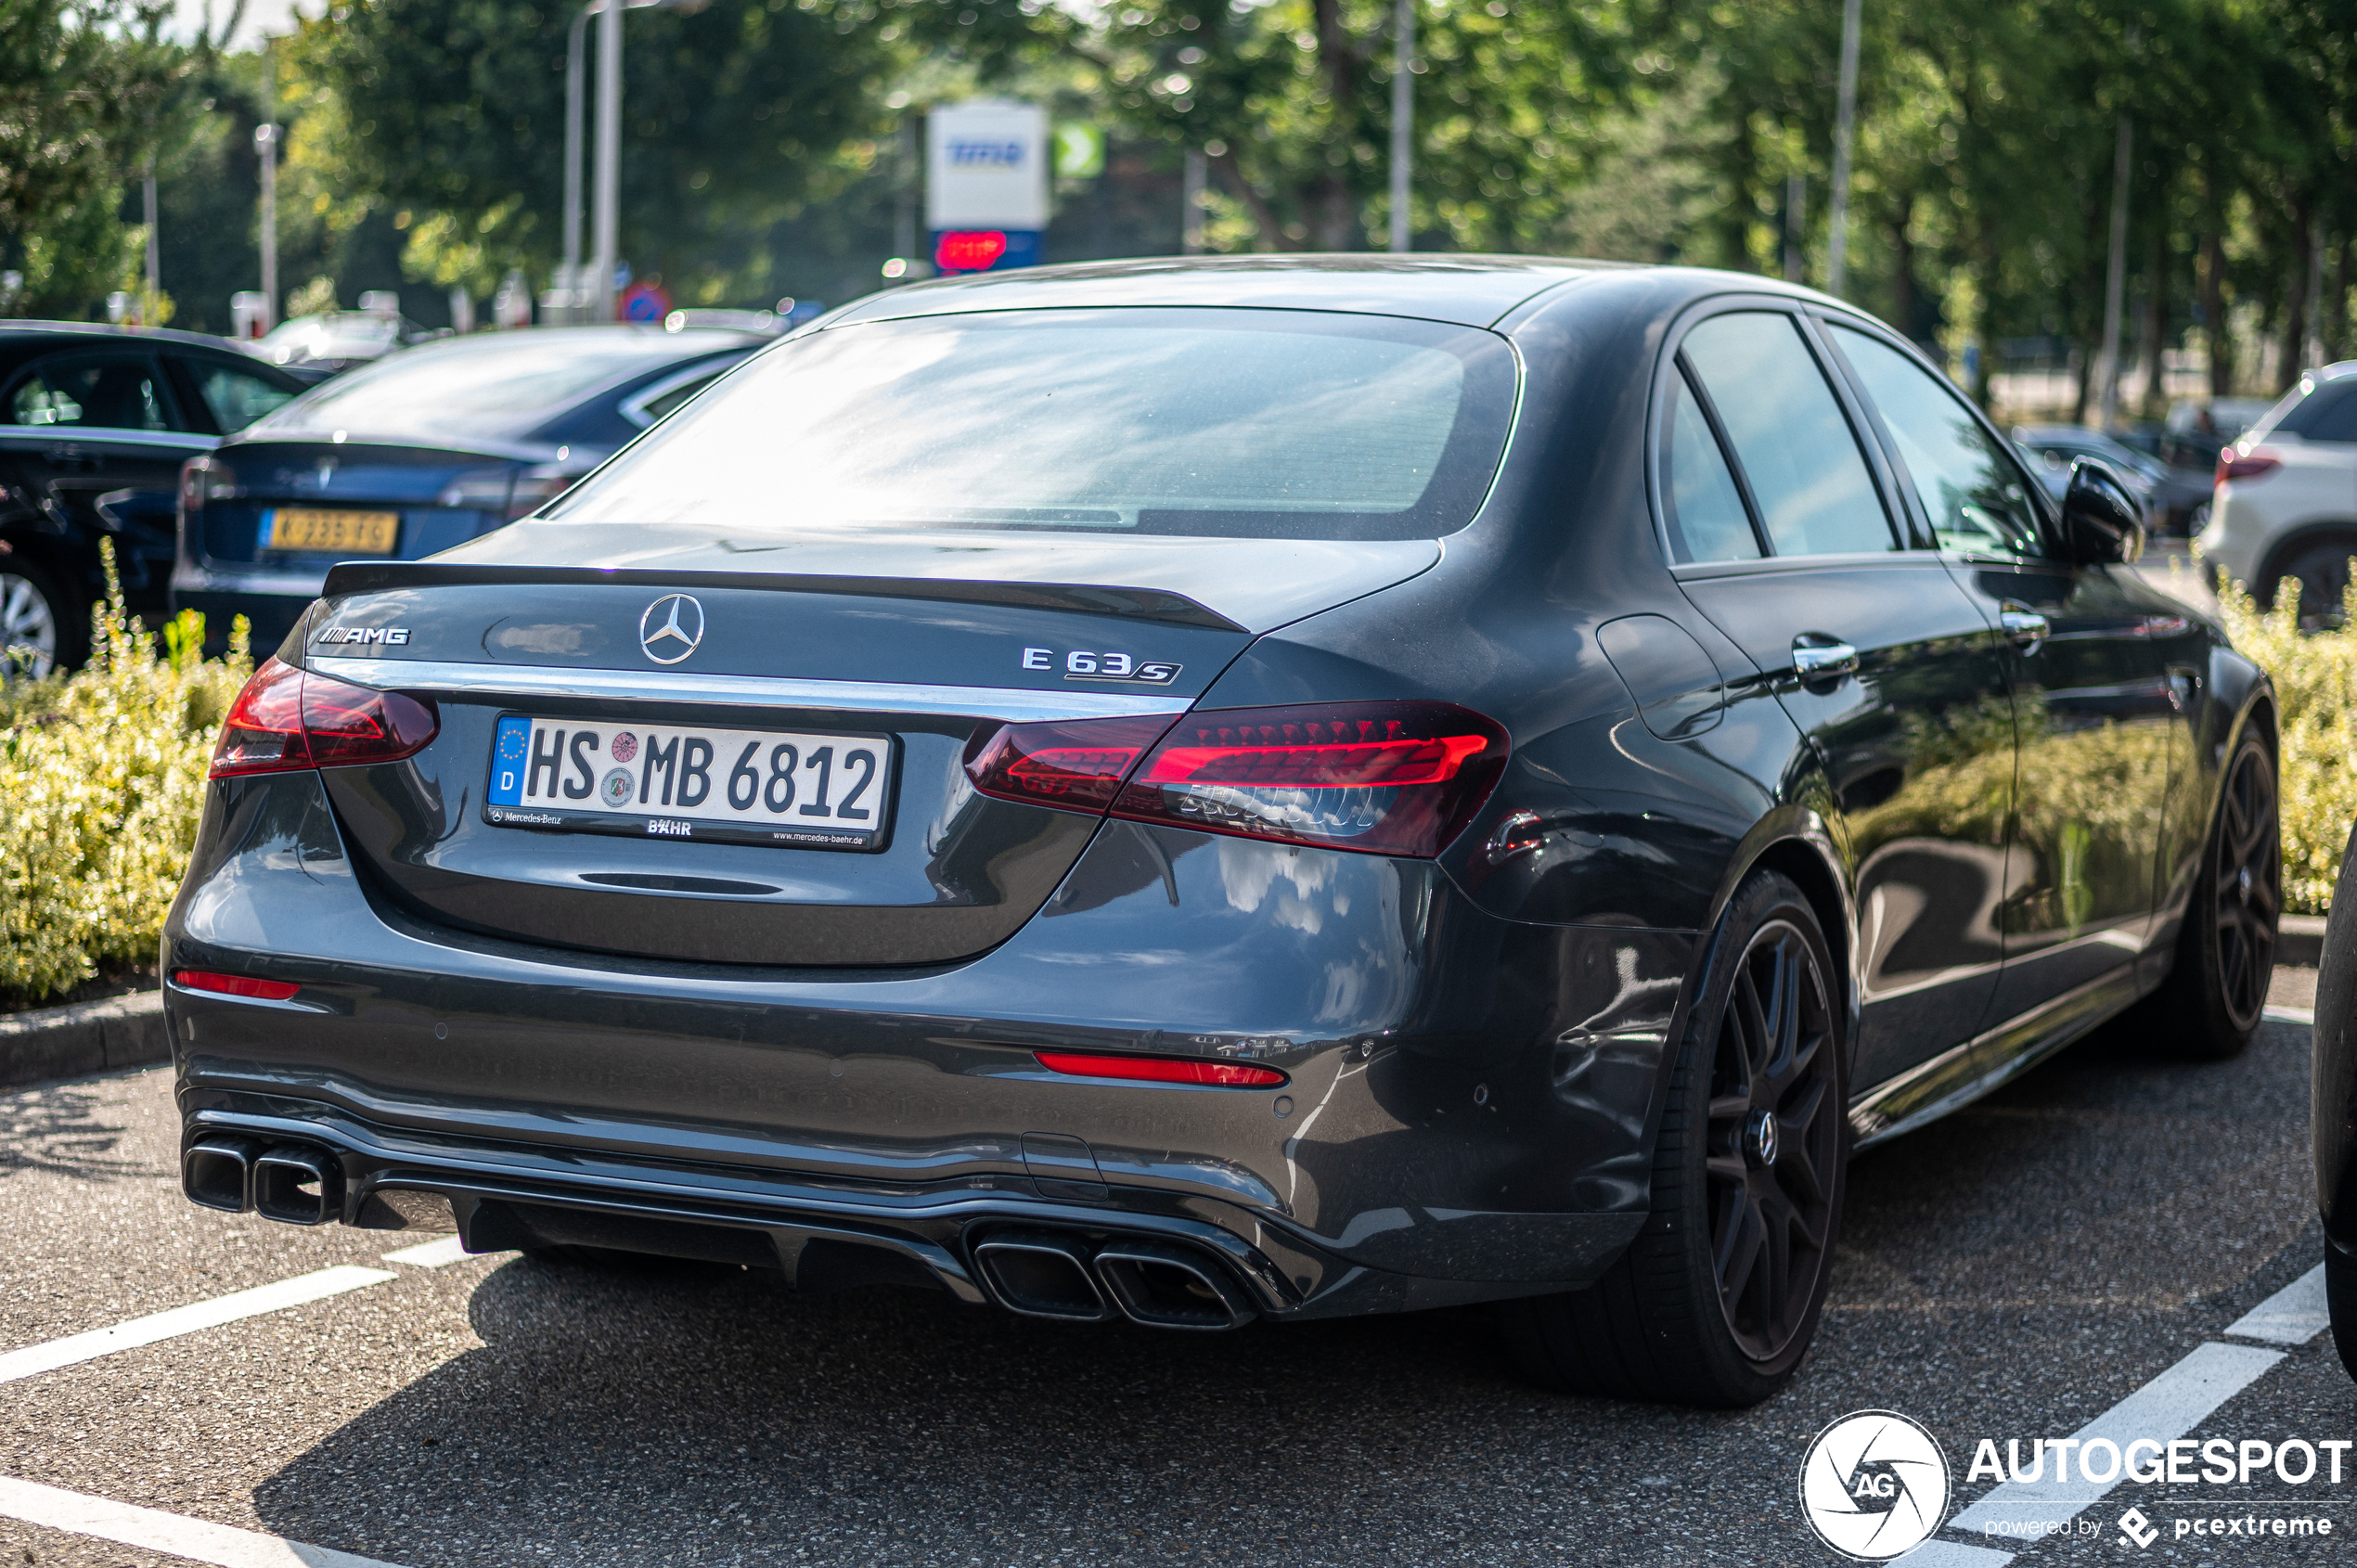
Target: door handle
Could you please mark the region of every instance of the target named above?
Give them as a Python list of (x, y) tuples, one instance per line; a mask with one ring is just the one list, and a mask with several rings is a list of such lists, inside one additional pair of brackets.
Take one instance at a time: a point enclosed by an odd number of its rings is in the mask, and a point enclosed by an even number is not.
[(1825, 635), (1810, 633), (1797, 637), (1791, 649), (1794, 671), (1804, 680), (1821, 679), (1854, 674), (1859, 667), (1859, 654), (1854, 647)]
[(2047, 637), (2050, 628), (2049, 622), (2044, 615), (2016, 604), (2007, 603), (2001, 606), (1999, 621), (2006, 636), (2015, 642), (2032, 643)]

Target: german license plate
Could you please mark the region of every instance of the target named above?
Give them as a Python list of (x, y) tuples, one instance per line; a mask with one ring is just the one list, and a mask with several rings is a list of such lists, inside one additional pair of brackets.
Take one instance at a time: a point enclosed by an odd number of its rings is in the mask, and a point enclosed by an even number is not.
[(259, 546), (268, 550), (338, 553), (351, 555), (391, 555), (397, 549), (400, 517), (396, 512), (349, 510), (304, 508), (275, 508), (264, 514)]
[(510, 714), (496, 721), (483, 817), (495, 825), (791, 847), (862, 851), (883, 848), (893, 794), (891, 736), (624, 725)]

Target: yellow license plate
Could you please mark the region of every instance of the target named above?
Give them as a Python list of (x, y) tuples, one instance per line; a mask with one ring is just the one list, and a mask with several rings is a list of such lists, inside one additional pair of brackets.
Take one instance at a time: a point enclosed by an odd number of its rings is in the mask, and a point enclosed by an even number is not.
[(378, 555), (391, 555), (397, 547), (399, 529), (399, 513), (298, 508), (279, 508), (272, 512), (263, 539), (263, 547), (274, 550)]

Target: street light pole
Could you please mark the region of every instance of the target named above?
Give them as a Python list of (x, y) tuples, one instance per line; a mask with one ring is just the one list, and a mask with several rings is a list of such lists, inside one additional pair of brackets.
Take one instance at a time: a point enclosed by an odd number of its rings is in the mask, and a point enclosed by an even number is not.
[(615, 273), (618, 257), (618, 220), (622, 80), (622, 6), (607, 3), (600, 11), (592, 234), (594, 276), (590, 292), (591, 320), (608, 323), (615, 318)]
[(570, 26), (567, 60), (564, 163), (563, 265), (560, 284), (566, 297), (566, 323), (575, 322), (582, 310), (581, 240), (582, 206), (581, 148), (583, 126), (583, 50), (586, 22), (600, 2), (594, 0), (576, 13)]
[(1826, 292), (1837, 296), (1842, 292), (1844, 279), (1860, 46), (1861, 0), (1845, 0), (1839, 65), (1836, 128), (1829, 221), (1830, 225)]
[(1413, 136), (1412, 73), (1416, 27), (1415, 0), (1397, 0), (1392, 96), (1389, 251), (1405, 254), (1410, 248), (1410, 201)]

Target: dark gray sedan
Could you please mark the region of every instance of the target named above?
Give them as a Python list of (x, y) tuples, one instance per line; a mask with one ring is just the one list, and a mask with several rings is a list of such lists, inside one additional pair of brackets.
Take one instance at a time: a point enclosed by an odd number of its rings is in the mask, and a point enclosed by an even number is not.
[(1943, 377), (1878, 323), (1830, 299), (1752, 276), (1513, 259), (1339, 257), (1115, 263), (957, 279), (881, 294), (762, 351), (555, 504), (432, 559), (339, 564), (230, 714), (163, 958), (191, 1200), (299, 1224), (456, 1225), (469, 1249), (711, 1258), (774, 1272), (801, 1291), (893, 1281), (1068, 1323), (1126, 1318), (1178, 1331), (1494, 1301), (1521, 1365), (1549, 1386), (1720, 1405), (1764, 1399), (1794, 1374), (1823, 1305), (1851, 1149), (1922, 1126), (2135, 1005), (2157, 1046), (2231, 1054), (2258, 1026), (2276, 929), (2274, 696), (2217, 628), (2126, 570), (2143, 541), (2134, 500), (2101, 466), (2081, 464), (2057, 505)]

